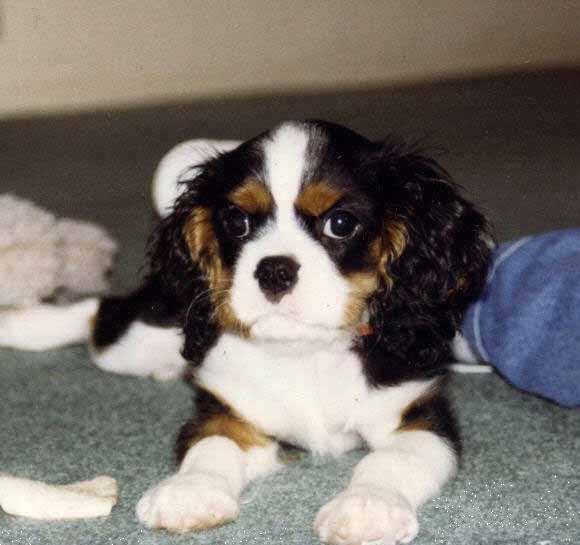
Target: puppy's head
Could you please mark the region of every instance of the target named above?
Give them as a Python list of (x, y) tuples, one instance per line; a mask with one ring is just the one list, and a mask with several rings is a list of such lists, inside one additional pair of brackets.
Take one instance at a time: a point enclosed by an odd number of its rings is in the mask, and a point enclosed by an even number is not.
[(458, 320), (468, 302), (478, 294), (483, 279), (487, 254), (485, 222), (479, 213), (459, 195), (440, 167), (430, 159), (392, 145), (376, 144), (345, 128), (322, 122), (293, 122), (284, 124), (204, 163), (176, 202), (172, 213), (163, 221), (152, 247), (152, 266), (187, 304), (186, 321), (202, 315), (205, 326), (262, 340), (331, 339), (341, 335), (379, 334), (378, 329), (390, 326), (376, 316), (390, 300), (410, 308), (414, 305), (448, 311)]

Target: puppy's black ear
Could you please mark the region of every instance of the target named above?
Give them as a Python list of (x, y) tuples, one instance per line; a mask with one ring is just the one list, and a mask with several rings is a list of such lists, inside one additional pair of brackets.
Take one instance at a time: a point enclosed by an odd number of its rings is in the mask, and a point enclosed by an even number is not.
[(389, 263), (389, 273), (393, 279), (395, 287), (409, 303), (422, 304), (442, 311), (451, 312), (456, 319), (460, 319), (467, 306), (480, 294), (485, 281), (492, 239), (486, 219), (472, 204), (463, 198), (457, 185), (452, 182), (445, 170), (432, 159), (417, 153), (404, 153), (387, 161), (382, 175), (384, 183), (383, 188), (386, 204), (386, 225), (396, 224), (404, 229), (406, 242), (398, 258)]
[[(467, 308), (480, 294), (485, 283), (492, 239), (486, 219), (473, 205), (461, 196), (458, 186), (451, 181), (448, 175), (433, 159), (416, 152), (406, 152), (394, 146), (387, 146), (381, 149), (374, 173), (384, 210), (384, 227), (382, 241), (382, 257), (379, 264), (384, 281), (383, 286), (370, 301), (371, 325), (389, 358), (395, 358), (411, 375), (443, 365), (449, 356), (448, 345), (458, 328)], [(377, 368), (378, 378), (387, 376)]]
[(175, 203), (169, 214), (163, 218), (148, 241), (149, 280), (160, 286), (163, 296), (173, 304), (177, 315), (177, 321), (186, 333), (183, 354), (185, 358), (194, 363), (199, 362), (208, 347), (212, 345), (217, 335), (217, 327), (213, 320), (214, 310), (207, 279), (202, 270), (197, 253), (193, 252), (187, 238), (187, 230), (198, 209), (196, 195), (196, 180), (187, 183), (187, 188)]

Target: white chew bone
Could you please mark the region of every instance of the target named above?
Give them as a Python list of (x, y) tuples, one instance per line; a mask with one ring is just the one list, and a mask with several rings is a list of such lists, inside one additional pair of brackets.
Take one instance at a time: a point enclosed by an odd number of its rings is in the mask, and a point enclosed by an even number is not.
[(54, 485), (0, 473), (0, 507), (7, 513), (14, 515), (37, 519), (52, 520), (90, 518), (110, 515), (112, 507), (117, 503), (117, 482), (110, 476), (99, 476), (93, 479), (64, 485)]

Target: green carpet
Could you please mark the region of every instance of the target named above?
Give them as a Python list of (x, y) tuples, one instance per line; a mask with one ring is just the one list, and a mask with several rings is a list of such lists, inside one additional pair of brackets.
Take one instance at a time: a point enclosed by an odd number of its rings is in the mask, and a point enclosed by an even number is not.
[[(189, 387), (181, 383), (158, 383), (148, 379), (128, 378), (104, 373), (91, 365), (86, 351), (80, 347), (41, 354), (29, 354), (0, 350), (0, 466), (2, 471), (53, 482), (68, 482), (106, 473), (116, 477), (120, 488), (120, 498), (110, 517), (78, 522), (37, 522), (0, 513), (0, 543), (20, 545), (181, 544), (287, 544), (305, 545), (319, 543), (310, 528), (317, 509), (347, 483), (351, 468), (363, 453), (357, 451), (337, 460), (318, 458), (305, 454), (280, 473), (252, 484), (244, 493), (240, 519), (217, 530), (181, 537), (142, 528), (135, 519), (134, 506), (143, 491), (172, 470), (171, 451), (173, 437), (191, 408)], [(417, 545), (513, 544), (550, 545), (580, 543), (580, 412), (561, 409), (537, 398), (516, 392), (498, 377), (490, 375), (455, 376), (451, 387), (459, 411), (465, 442), (465, 456), (459, 477), (444, 489), (443, 495), (423, 508)]]

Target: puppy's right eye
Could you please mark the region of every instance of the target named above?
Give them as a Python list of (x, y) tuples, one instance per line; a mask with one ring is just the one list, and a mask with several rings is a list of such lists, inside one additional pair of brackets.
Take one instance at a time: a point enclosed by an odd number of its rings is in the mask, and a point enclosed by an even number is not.
[(360, 225), (358, 220), (352, 213), (342, 210), (337, 210), (330, 213), (326, 218), (323, 229), (323, 235), (333, 239), (346, 239), (353, 235)]
[(232, 238), (242, 239), (248, 236), (251, 230), (250, 223), (250, 219), (247, 214), (237, 207), (230, 207), (223, 212), (222, 219), (223, 225), (226, 232)]

